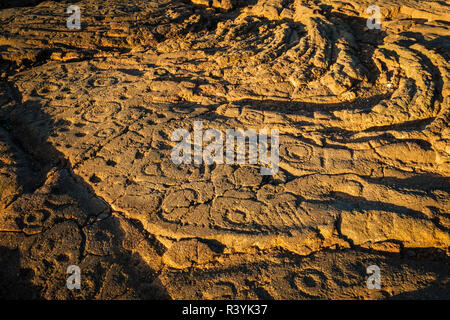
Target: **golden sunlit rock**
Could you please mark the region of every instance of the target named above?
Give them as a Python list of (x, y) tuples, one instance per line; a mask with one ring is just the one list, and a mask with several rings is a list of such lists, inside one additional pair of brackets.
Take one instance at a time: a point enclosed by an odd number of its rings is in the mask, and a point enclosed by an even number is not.
[[(153, 1), (84, 0), (76, 3), (80, 10), (81, 28), (68, 28), (70, 1), (14, 1), (0, 10), (0, 266), (12, 261), (0, 283), (0, 297), (60, 299), (324, 299), (449, 298), (450, 194), (450, 76), (449, 5), (444, 1), (384, 0), (375, 4), (365, 0), (275, 0)], [(228, 139), (230, 129), (258, 133), (259, 157), (251, 160), (251, 142), (242, 162), (229, 163), (223, 141), (224, 162), (206, 163), (204, 152), (211, 140), (206, 136), (217, 131)], [(193, 159), (180, 164), (173, 160), (174, 132), (182, 129), (192, 136)], [(268, 133), (273, 157), (275, 129), (279, 133), (277, 167), (273, 174), (261, 174), (268, 163), (262, 159), (261, 135)], [(69, 265), (79, 266), (84, 276), (81, 291), (66, 289), (66, 270)], [(382, 290), (368, 290), (366, 268), (376, 264), (382, 272)], [(380, 7), (380, 28), (372, 28), (372, 4)]]

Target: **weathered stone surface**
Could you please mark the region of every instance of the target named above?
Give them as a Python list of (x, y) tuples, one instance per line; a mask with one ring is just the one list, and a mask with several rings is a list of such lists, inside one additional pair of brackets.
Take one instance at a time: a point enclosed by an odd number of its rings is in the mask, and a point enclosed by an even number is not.
[[(195, 270), (193, 274), (188, 271), (180, 272), (169, 270), (164, 272), (161, 276), (162, 281), (169, 289), (169, 293), (173, 298), (206, 299), (386, 299), (406, 299), (415, 297), (422, 299), (434, 299), (438, 296), (448, 296), (448, 285), (449, 278), (448, 265), (435, 261), (424, 262), (419, 260), (408, 258), (396, 258), (382, 255), (378, 253), (366, 253), (344, 250), (340, 252), (322, 252), (300, 259), (288, 259), (282, 254), (271, 253), (271, 261), (265, 260), (259, 256), (247, 256), (236, 259), (231, 258), (228, 262), (228, 268)], [(377, 265), (387, 273), (383, 272), (383, 290), (369, 290), (361, 280), (364, 276), (368, 265)]]
[[(80, 0), (82, 30), (66, 29), (68, 1), (25, 1), (0, 12), (0, 207), (0, 250), (20, 263), (31, 284), (29, 294), (24, 283), (20, 294), (48, 298), (192, 298), (374, 298), (405, 297), (425, 289), (448, 298), (433, 282), (448, 286), (448, 252), (450, 245), (450, 171), (448, 6), (443, 1), (381, 0), (382, 30), (367, 29), (369, 0), (319, 1), (290, 0), (134, 1), (131, 6), (115, 0)], [(194, 121), (201, 121), (204, 129), (280, 130), (280, 170), (273, 176), (260, 175), (261, 164), (175, 164), (171, 159), (172, 131), (183, 128), (193, 131)], [(382, 262), (389, 290), (370, 294), (364, 286), (366, 260)], [(65, 267), (75, 263), (86, 270), (86, 291), (78, 294), (65, 290)], [(412, 280), (404, 285), (393, 274), (402, 271)], [(428, 254), (427, 261), (417, 261), (417, 249)], [(335, 253), (344, 259), (342, 264), (331, 259)], [(226, 273), (226, 279), (214, 281), (219, 273)], [(411, 252), (403, 267), (399, 261)], [(433, 261), (431, 252), (437, 252), (440, 258)]]

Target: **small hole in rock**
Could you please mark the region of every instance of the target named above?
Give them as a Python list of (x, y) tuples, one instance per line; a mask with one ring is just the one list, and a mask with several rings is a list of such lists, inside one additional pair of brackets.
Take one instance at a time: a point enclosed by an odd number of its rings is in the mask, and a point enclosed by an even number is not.
[(89, 180), (90, 182), (94, 183), (98, 183), (102, 181), (101, 179), (94, 174), (94, 175), (91, 176)]

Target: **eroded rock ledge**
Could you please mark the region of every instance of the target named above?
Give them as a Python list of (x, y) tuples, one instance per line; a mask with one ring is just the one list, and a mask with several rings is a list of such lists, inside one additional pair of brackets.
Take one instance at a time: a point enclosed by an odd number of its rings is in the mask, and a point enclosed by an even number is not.
[[(43, 2), (33, 7), (0, 10), (2, 74), (0, 149), (2, 157), (0, 235), (2, 250), (21, 261), (37, 296), (71, 298), (64, 286), (64, 266), (75, 263), (90, 271), (90, 290), (77, 297), (92, 298), (166, 297), (179, 298), (366, 298), (407, 297), (421, 290), (444, 297), (448, 287), (449, 209), (449, 74), (448, 7), (444, 2), (384, 1), (379, 4), (383, 15), (382, 30), (368, 30), (366, 25), (368, 1), (301, 1), (263, 0), (255, 1), (136, 1), (126, 6), (117, 1), (81, 1), (82, 30), (68, 30), (65, 25), (67, 2)], [(171, 133), (178, 128), (192, 129), (194, 121), (202, 121), (204, 129), (278, 129), (280, 133), (280, 171), (273, 177), (262, 177), (258, 165), (175, 165), (171, 160)], [(386, 288), (378, 293), (365, 289), (365, 265), (378, 264), (385, 270)], [(402, 271), (410, 281), (406, 286), (393, 275)]]

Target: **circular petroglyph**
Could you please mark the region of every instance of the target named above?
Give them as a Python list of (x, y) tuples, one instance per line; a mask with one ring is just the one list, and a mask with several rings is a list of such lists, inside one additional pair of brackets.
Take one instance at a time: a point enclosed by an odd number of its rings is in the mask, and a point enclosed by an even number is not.
[(47, 83), (42, 84), (42, 86), (36, 90), (37, 94), (40, 95), (45, 96), (49, 94), (53, 93), (57, 91), (61, 88), (61, 84), (59, 84), (51, 82), (47, 82)]
[(112, 77), (100, 75), (97, 75), (97, 76), (89, 81), (92, 86), (97, 87), (106, 87), (114, 85), (118, 83), (118, 79), (116, 77)]
[(294, 282), (298, 290), (303, 292), (310, 296), (315, 297), (320, 296), (323, 291), (327, 289), (327, 282), (328, 280), (324, 273), (318, 270), (312, 269), (306, 269), (300, 271), (294, 277)]
[(311, 158), (312, 154), (312, 147), (306, 144), (299, 141), (294, 142), (290, 142), (280, 145), (280, 155), (285, 161), (295, 163), (301, 163), (307, 161)]
[(105, 128), (101, 129), (94, 134), (95, 137), (101, 138), (105, 138), (114, 136), (117, 132), (118, 131), (114, 128)]
[(150, 176), (154, 176), (161, 172), (159, 169), (159, 168), (158, 164), (153, 163), (149, 163), (149, 164), (144, 165), (142, 169), (142, 172), (146, 175)]
[(92, 105), (87, 106), (87, 110), (83, 114), (82, 118), (87, 121), (97, 123), (101, 123), (111, 119), (113, 115), (117, 113), (121, 110), (121, 106), (119, 103), (115, 102), (97, 103), (97, 102)]
[(264, 114), (261, 112), (244, 108), (242, 112), (242, 114), (239, 118), (239, 120), (243, 122), (243, 123), (255, 125), (256, 124), (260, 124), (264, 123), (264, 118), (265, 120)]
[(227, 220), (228, 220), (232, 223), (237, 224), (241, 224), (246, 222), (246, 215), (244, 212), (237, 210), (228, 210), (225, 216)]

